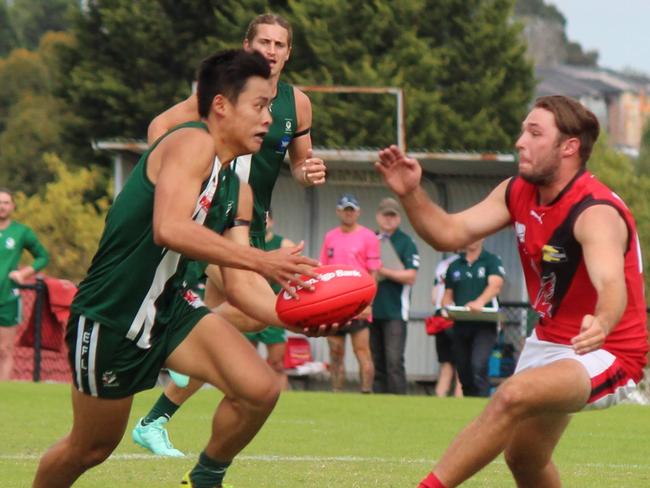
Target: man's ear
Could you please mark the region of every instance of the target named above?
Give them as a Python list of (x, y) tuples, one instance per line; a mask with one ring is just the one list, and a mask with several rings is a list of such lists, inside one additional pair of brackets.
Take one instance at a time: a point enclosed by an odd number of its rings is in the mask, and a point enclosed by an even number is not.
[(562, 148), (562, 155), (565, 157), (571, 157), (575, 155), (579, 152), (580, 147), (580, 143), (579, 139), (575, 137), (571, 137), (562, 142), (561, 146)]
[(221, 94), (217, 94), (213, 99), (212, 104), (212, 110), (218, 115), (222, 117), (225, 115), (227, 108), (228, 104), (228, 100), (225, 96)]

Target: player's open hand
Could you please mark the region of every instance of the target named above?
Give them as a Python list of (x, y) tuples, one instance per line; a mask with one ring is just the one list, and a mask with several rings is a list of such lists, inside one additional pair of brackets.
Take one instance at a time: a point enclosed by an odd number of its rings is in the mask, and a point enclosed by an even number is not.
[(325, 183), (326, 179), (326, 166), (323, 160), (313, 156), (313, 152), (311, 148), (307, 152), (307, 157), (302, 165), (303, 177), (305, 184), (310, 185), (321, 185)]
[(384, 149), (379, 152), (379, 160), (375, 163), (375, 167), (383, 177), (386, 184), (395, 194), (402, 197), (412, 192), (419, 186), (422, 173), (422, 169), (418, 161), (413, 158), (408, 158), (396, 145), (392, 145)]
[(295, 246), (285, 247), (272, 251), (267, 252), (258, 272), (267, 278), (278, 283), (294, 298), (298, 298), (295, 292), (297, 286), (309, 289), (314, 288), (307, 281), (311, 278), (318, 278), (318, 274), (313, 271), (313, 267), (317, 266), (319, 263), (315, 260), (300, 254), (304, 248), (304, 242), (301, 242)]
[(608, 332), (606, 328), (597, 317), (588, 314), (583, 317), (580, 333), (571, 340), (573, 346), (576, 353), (581, 355), (601, 348), (605, 341)]

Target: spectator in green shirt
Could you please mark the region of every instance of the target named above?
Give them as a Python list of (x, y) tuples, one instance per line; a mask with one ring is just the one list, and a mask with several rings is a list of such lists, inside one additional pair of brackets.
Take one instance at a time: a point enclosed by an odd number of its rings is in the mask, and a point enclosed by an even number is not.
[[(38, 240), (33, 231), (26, 226), (11, 219), (15, 206), (12, 193), (8, 189), (0, 188), (0, 381), (5, 381), (9, 379), (13, 368), (13, 351), (16, 332), (20, 319), (20, 308), (19, 291), (16, 287), (17, 284), (22, 284), (37, 271), (45, 267), (49, 260), (48, 253)], [(22, 253), (25, 248), (34, 258), (32, 265), (17, 269)]]
[(373, 389), (375, 393), (405, 394), (407, 389), (404, 356), (410, 307), (411, 288), (415, 281), (420, 262), (417, 248), (413, 239), (399, 228), (401, 220), (399, 203), (392, 198), (385, 198), (379, 204), (376, 217), (379, 228), (382, 267), (378, 271), (378, 290), (372, 306), (373, 323), (370, 329), (370, 344), (375, 370)]
[[(496, 298), (503, 286), (505, 273), (500, 257), (483, 249), (482, 239), (467, 246), (458, 259), (450, 264), (445, 277), (445, 294), (442, 302), (443, 306), (455, 305), (468, 307), (470, 310), (478, 312), (485, 306), (498, 308)], [(452, 350), (464, 396), (489, 396), (488, 361), (497, 337), (497, 322), (467, 321), (455, 321), (452, 337)]]

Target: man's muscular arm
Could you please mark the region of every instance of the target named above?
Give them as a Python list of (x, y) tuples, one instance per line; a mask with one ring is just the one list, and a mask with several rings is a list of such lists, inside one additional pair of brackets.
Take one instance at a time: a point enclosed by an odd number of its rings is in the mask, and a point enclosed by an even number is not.
[(584, 260), (591, 281), (597, 292), (598, 297), (594, 313), (586, 315), (582, 321), (580, 333), (571, 340), (577, 353), (582, 354), (598, 349), (602, 346), (607, 336), (619, 322), (627, 306), (627, 290), (625, 280), (624, 263), (629, 233), (626, 224), (616, 209), (608, 205), (595, 205), (583, 211), (574, 224), (574, 235), (582, 247)]

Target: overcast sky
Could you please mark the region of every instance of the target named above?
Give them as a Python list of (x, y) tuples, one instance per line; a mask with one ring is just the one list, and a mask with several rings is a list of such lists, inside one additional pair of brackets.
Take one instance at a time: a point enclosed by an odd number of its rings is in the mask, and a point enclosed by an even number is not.
[(628, 67), (650, 75), (650, 0), (545, 0), (549, 4), (554, 4), (567, 20), (567, 34), (569, 39), (580, 43), (584, 50), (597, 50), (599, 54), (599, 65), (620, 70)]

